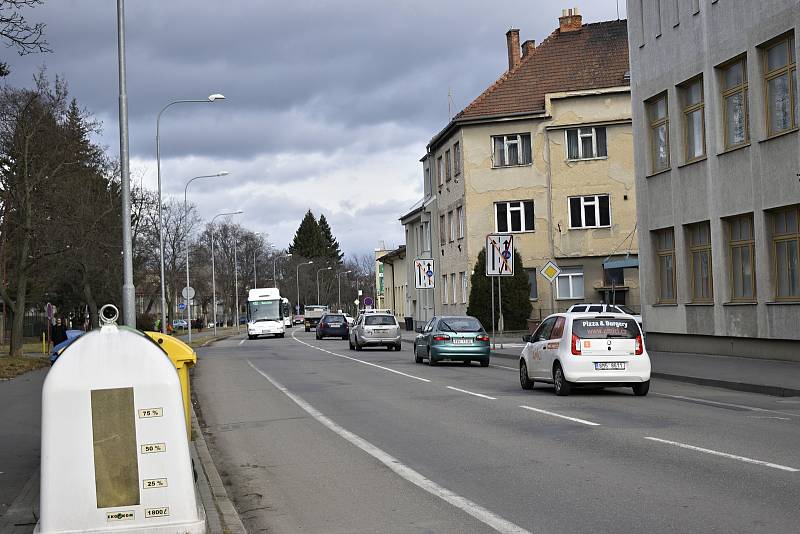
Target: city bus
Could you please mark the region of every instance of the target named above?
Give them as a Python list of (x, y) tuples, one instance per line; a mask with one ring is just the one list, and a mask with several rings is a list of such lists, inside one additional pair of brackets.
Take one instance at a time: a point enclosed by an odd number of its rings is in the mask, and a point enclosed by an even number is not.
[(249, 290), (247, 306), (247, 328), (248, 338), (252, 340), (263, 335), (271, 335), (276, 337), (283, 338), (285, 333), (283, 302), (278, 288), (258, 288)]

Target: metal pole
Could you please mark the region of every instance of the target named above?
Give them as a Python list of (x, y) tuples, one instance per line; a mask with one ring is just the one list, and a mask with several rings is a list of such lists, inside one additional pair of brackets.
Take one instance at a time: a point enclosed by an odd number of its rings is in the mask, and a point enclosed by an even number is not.
[(238, 285), (238, 278), (237, 255), (237, 246), (236, 239), (234, 239), (234, 266), (235, 288), (235, 304), (236, 308), (235, 319), (237, 327), (237, 334), (240, 330), (239, 323), (239, 314)]
[(274, 287), (278, 287), (277, 280), (277, 268), (276, 268), (278, 256), (274, 256), (273, 261), (273, 275)]
[(490, 276), (491, 288), (491, 301), (492, 333), (492, 349), (495, 349), (496, 346), (495, 341), (495, 306), (494, 283), (494, 277)]
[(300, 297), (299, 282), (299, 268), (304, 265), (309, 265), (313, 264), (313, 260), (311, 260), (311, 261), (303, 263), (298, 264), (297, 267), (296, 271), (297, 293), (297, 299), (296, 306), (299, 314)]
[(216, 319), (217, 311), (217, 306), (215, 284), (215, 270), (214, 247), (214, 239), (213, 222), (212, 218), (211, 230), (212, 260), (212, 296), (213, 304), (212, 319), (214, 326), (214, 335), (216, 338), (217, 332), (217, 323)]
[(342, 309), (341, 300), (341, 276), (337, 274), (338, 290), (337, 303), (338, 309)]
[(122, 296), (123, 306), (123, 323), (131, 327), (136, 327), (135, 288), (133, 278), (131, 212), (129, 157), (128, 115), (126, 81), (125, 25), (124, 10), (124, 0), (117, 0), (118, 50), (119, 84), (119, 109), (120, 143), (121, 196), (122, 208), (122, 231), (123, 277)]
[[(498, 313), (499, 317), (498, 322), (498, 329), (501, 334), (505, 333), (504, 332), (504, 321), (502, 309), (502, 294), (501, 283), (502, 277), (498, 277), (497, 281), (498, 285), (498, 306), (499, 310)], [(503, 348), (503, 342), (500, 343), (501, 349)]]
[(316, 281), (317, 289), (317, 304), (320, 304), (321, 302), (320, 296), (320, 292), (319, 275), (322, 270), (322, 269), (317, 271)]
[[(189, 257), (189, 248), (188, 231), (187, 229), (186, 244), (186, 298), (187, 318), (188, 340), (190, 344), (192, 339), (191, 322), (191, 299), (189, 294), (190, 282)], [(191, 179), (185, 186), (184, 205), (185, 222), (188, 230), (188, 218), (187, 199), (188, 185), (195, 179)]]
[(257, 263), (256, 265), (257, 259), (257, 245), (254, 249), (254, 283), (253, 288), (257, 288)]

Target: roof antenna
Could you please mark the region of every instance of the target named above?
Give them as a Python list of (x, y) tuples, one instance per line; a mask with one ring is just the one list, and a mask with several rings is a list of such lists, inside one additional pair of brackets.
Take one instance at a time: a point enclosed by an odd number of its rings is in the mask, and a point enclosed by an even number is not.
[(448, 87), (448, 122), (452, 119), (453, 94), (452, 88)]
[(619, 4), (619, 0), (616, 0), (617, 19), (618, 20), (620, 20)]

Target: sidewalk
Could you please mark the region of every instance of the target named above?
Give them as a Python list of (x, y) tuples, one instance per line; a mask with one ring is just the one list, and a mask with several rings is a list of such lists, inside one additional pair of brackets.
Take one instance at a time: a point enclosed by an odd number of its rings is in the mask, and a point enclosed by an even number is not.
[[(741, 391), (751, 392), (783, 397), (800, 396), (800, 363), (777, 360), (668, 352), (649, 352), (653, 377)], [(521, 338), (514, 339), (497, 337), (496, 341), (497, 347), (492, 353), (492, 357), (518, 361), (523, 345)], [(402, 331), (403, 340), (412, 343), (417, 334), (413, 332)]]

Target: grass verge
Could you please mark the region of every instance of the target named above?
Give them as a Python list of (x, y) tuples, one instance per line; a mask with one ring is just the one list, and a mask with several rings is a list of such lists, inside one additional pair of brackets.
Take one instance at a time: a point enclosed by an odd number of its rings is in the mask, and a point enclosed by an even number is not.
[(0, 379), (10, 379), (34, 370), (49, 366), (49, 360), (45, 357), (40, 357), (24, 356), (20, 357), (0, 356)]

